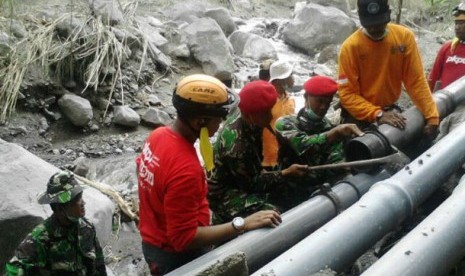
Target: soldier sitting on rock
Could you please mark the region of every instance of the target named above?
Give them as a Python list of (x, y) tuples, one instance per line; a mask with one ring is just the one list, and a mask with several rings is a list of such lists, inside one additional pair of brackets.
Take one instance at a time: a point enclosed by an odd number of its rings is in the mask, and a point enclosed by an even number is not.
[[(305, 92), (304, 96), (305, 102), (305, 107), (300, 110), (297, 115), (291, 115), (282, 117), (278, 119), (275, 126), (277, 139), (280, 146), (278, 156), (278, 162), (280, 167), (286, 167), (294, 163), (312, 166), (334, 163), (339, 162), (343, 160), (343, 145), (342, 141), (346, 138), (350, 137), (363, 135), (363, 132), (354, 124), (343, 124), (336, 126), (332, 125), (325, 116), (329, 108), (334, 95), (337, 91), (337, 83), (331, 78), (324, 76), (315, 76), (305, 82), (304, 87)], [(327, 171), (310, 171), (306, 177), (298, 179), (295, 192), (296, 197), (308, 197), (311, 192), (315, 189), (316, 185), (325, 182), (330, 175)]]
[(97, 239), (94, 226), (85, 217), (85, 203), (82, 197), (83, 190), (71, 172), (61, 171), (52, 176), (48, 182), (46, 192), (41, 195), (38, 201), (41, 204), (50, 204), (53, 214), (42, 223), (34, 228), (32, 232), (21, 243), (17, 249), (14, 256), (6, 266), (7, 275), (106, 275), (106, 271), (102, 249)]

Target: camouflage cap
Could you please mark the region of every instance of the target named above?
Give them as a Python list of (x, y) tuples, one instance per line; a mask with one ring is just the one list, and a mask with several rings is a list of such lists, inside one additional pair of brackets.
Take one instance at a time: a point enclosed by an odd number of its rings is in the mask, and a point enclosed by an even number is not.
[(70, 201), (84, 190), (82, 188), (79, 184), (75, 178), (73, 173), (66, 171), (60, 171), (51, 176), (51, 177), (47, 184), (47, 190), (39, 196), (38, 200), (39, 204), (62, 203), (66, 203)]

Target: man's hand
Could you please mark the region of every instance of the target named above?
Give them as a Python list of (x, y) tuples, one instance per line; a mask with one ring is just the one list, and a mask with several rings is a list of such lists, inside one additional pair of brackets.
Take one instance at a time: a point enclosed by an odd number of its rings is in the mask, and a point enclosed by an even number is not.
[(391, 111), (385, 111), (381, 117), (377, 121), (379, 125), (384, 124), (388, 124), (394, 127), (401, 129), (405, 129), (406, 125), (406, 118), (401, 114), (397, 112)]
[(279, 213), (273, 210), (262, 210), (264, 211), (259, 211), (245, 218), (245, 226), (243, 230), (248, 231), (265, 227), (276, 227), (280, 225), (282, 221), (281, 217), (280, 217)]
[(301, 177), (307, 174), (309, 169), (309, 165), (293, 164), (292, 165), (285, 169), (281, 171), (282, 175), (285, 177), (289, 176), (294, 177)]
[(424, 135), (429, 136), (427, 137), (433, 139), (437, 136), (438, 132), (438, 125), (428, 124), (423, 128), (423, 131)]
[(327, 134), (327, 138), (330, 143), (336, 141), (340, 140), (346, 137), (353, 137), (362, 136), (365, 134), (354, 124), (341, 124), (328, 131)]

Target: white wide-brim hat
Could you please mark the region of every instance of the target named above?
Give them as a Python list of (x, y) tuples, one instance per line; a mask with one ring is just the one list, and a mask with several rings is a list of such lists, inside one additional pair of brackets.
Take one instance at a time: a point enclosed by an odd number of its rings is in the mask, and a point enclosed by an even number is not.
[(285, 79), (289, 77), (292, 74), (294, 66), (287, 62), (283, 61), (277, 61), (273, 63), (272, 63), (270, 67), (270, 78), (269, 82), (272, 82), (273, 80), (280, 79)]

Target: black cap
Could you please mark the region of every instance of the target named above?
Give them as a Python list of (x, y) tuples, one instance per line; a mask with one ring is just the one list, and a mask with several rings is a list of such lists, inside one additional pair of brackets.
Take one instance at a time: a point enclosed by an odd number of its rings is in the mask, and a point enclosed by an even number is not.
[(384, 24), (390, 22), (390, 12), (389, 6), (386, 0), (357, 0), (359, 18), (362, 26), (370, 26)]

